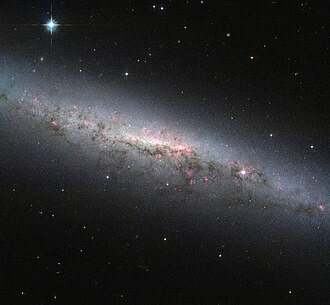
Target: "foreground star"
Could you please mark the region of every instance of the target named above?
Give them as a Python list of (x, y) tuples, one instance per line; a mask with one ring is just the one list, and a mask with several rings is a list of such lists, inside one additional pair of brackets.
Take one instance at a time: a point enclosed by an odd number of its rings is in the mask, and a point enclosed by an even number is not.
[(57, 24), (52, 18), (46, 25), (48, 30), (52, 32), (57, 26)]

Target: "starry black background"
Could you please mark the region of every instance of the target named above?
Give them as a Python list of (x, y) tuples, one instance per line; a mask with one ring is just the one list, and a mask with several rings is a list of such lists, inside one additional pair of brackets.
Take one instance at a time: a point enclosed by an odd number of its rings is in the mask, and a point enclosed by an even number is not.
[[(158, 101), (147, 100), (151, 109), (157, 109), (159, 102), (179, 116), (192, 118), (211, 128), (224, 129), (234, 142), (242, 137), (249, 144), (258, 142), (274, 153), (288, 146), (297, 152), (297, 156), (321, 170), (328, 168), (329, 154), (329, 11), (327, 1), (210, 1), (53, 1), (52, 15), (61, 26), (54, 31), (51, 52), (49, 33), (40, 24), (48, 22), (50, 15), (50, 1), (5, 1), (0, 3), (0, 53), (26, 60), (42, 75), (51, 74), (53, 67), (78, 79), (119, 87), (130, 96), (158, 97)], [(307, 242), (299, 233), (300, 224), (296, 224), (292, 238), (292, 228), (278, 224), (279, 229), (253, 237), (244, 231), (244, 220), (228, 219), (223, 227), (217, 215), (199, 214), (200, 208), (192, 207), (189, 216), (172, 205), (158, 206), (104, 192), (106, 179), (87, 174), (77, 166), (67, 169), (57, 154), (45, 142), (42, 149), (49, 151), (47, 165), (30, 143), (39, 141), (37, 134), (26, 140), (24, 152), (17, 143), (17, 138), (2, 134), (1, 139), (1, 288), (0, 304), (325, 304), (330, 304), (329, 283), (329, 234), (311, 233)]]

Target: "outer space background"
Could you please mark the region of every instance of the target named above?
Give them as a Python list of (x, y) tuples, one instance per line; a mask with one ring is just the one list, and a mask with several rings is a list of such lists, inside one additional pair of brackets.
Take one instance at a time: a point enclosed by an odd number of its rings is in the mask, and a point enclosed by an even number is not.
[[(330, 190), (329, 66), (329, 13), (327, 1), (234, 1), (67, 1), (1, 0), (0, 7), (0, 229), (1, 242), (0, 304), (212, 304), (216, 305), (265, 304), (330, 304)], [(57, 25), (51, 29), (46, 25), (51, 19)]]

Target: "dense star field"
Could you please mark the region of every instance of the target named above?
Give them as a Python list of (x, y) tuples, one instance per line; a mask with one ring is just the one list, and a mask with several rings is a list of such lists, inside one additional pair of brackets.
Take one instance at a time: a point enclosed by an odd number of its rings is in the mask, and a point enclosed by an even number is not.
[(2, 249), (0, 255), (2, 264), (0, 298), (6, 304), (265, 304), (330, 305), (330, 219), (329, 112), (328, 43), (329, 32), (324, 3), (268, 1), (260, 5), (214, 1), (167, 1), (163, 3), (128, 1), (109, 3), (101, 1), (41, 1), (4, 1), (0, 6), (0, 185)]

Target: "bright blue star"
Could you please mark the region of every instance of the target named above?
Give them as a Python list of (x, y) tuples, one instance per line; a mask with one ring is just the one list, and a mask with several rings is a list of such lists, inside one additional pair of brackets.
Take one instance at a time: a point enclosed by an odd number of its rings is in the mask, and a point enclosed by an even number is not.
[(49, 30), (52, 32), (55, 28), (57, 25), (53, 19), (51, 19), (47, 24), (48, 31)]

